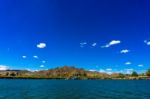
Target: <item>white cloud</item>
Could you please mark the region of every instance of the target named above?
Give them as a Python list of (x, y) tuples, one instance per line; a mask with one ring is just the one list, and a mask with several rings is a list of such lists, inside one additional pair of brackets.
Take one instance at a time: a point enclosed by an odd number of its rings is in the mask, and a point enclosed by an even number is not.
[(98, 43), (93, 43), (92, 45), (94, 48), (97, 44)]
[(129, 62), (126, 62), (125, 65), (131, 65), (133, 63)]
[(122, 42), (119, 40), (113, 40), (104, 46), (101, 47), (103, 48), (107, 48), (114, 45), (120, 44)]
[(41, 68), (46, 67), (44, 65), (40, 65)]
[(148, 45), (150, 45), (150, 41), (144, 40), (144, 43)]
[(125, 50), (121, 50), (120, 53), (125, 54), (129, 52), (131, 52), (127, 49), (123, 49)]
[(24, 57), (24, 59), (28, 57), (26, 56), (22, 56), (23, 59)]
[(130, 74), (135, 70), (131, 68), (132, 69), (125, 69), (125, 73)]
[(46, 43), (39, 43), (38, 45), (37, 43), (37, 48), (45, 48), (46, 47)]
[(33, 55), (33, 58), (38, 59), (39, 57), (35, 55), (34, 57)]
[(104, 73), (107, 72), (103, 69), (100, 69), (99, 71), (100, 73)]
[(114, 72), (109, 71), (105, 73), (109, 74), (112, 74)]
[(147, 45), (150, 45), (150, 41), (149, 42), (148, 40)]
[(98, 70), (91, 69), (88, 71), (95, 72)]
[(0, 70), (8, 70), (10, 68), (8, 66), (4, 65), (0, 65)]
[(137, 65), (140, 67), (141, 67), (145, 66), (142, 64)]
[(97, 70), (93, 69), (89, 70), (89, 71), (102, 73), (112, 74), (113, 72), (111, 68), (106, 68), (108, 69), (103, 69)]
[(42, 61), (42, 63), (46, 63), (46, 61)]
[(84, 47), (87, 43), (88, 42), (81, 42), (80, 45), (80, 47)]
[(37, 72), (41, 70), (35, 70), (27, 68), (25, 70), (32, 72)]
[(112, 69), (110, 68), (105, 69), (108, 71), (112, 71)]
[(31, 69), (27, 68), (24, 70), (31, 71), (33, 71)]
[(133, 72), (134, 70), (132, 68), (130, 69), (131, 68), (127, 69), (120, 70), (109, 68), (105, 68), (107, 69), (98, 69), (100, 70), (92, 69), (88, 71), (96, 72), (109, 74), (116, 73), (127, 73), (128, 74)]

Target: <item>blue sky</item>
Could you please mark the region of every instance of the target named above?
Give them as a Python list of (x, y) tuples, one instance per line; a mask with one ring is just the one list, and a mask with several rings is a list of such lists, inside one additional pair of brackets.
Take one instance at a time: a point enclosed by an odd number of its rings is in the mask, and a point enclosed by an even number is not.
[(149, 68), (150, 64), (149, 60), (150, 52), (150, 5), (150, 0), (72, 0), (8, 0), (6, 1), (0, 1), (0, 63), (1, 69), (5, 68), (5, 67), (13, 69), (27, 69), (36, 70), (52, 68), (65, 65), (74, 66), (92, 70), (102, 71), (109, 72), (126, 71), (135, 70), (139, 72), (143, 71)]

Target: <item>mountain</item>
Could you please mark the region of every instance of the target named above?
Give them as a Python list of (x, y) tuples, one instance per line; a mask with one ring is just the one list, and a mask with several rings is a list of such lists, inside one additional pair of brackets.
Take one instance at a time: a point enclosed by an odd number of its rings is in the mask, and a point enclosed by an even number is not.
[(61, 67), (58, 67), (53, 69), (45, 70), (30, 72), (32, 71), (22, 70), (10, 70), (0, 71), (0, 78), (13, 78), (11, 77), (16, 78), (42, 78), (57, 79), (92, 79), (107, 78), (109, 75), (105, 73), (94, 72), (85, 70), (81, 68), (76, 68), (72, 66), (65, 66)]
[(144, 76), (146, 75), (141, 76), (137, 74), (136, 76), (127, 74), (115, 73), (114, 73), (110, 75), (106, 73), (102, 73), (94, 71), (90, 71), (82, 69), (83, 68), (78, 68), (71, 66), (64, 66), (62, 67), (58, 67), (53, 69), (37, 71), (18, 70), (10, 70), (0, 71), (0, 78), (14, 78), (31, 79), (83, 79), (81, 80), (86, 79), (133, 79), (146, 78), (146, 79), (150, 77)]

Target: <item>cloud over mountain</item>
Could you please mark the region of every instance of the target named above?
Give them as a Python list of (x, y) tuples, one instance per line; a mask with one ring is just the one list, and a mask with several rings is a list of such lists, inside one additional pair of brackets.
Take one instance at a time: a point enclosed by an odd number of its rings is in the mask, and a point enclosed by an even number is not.
[(10, 68), (8, 66), (4, 65), (0, 65), (0, 70), (8, 70)]

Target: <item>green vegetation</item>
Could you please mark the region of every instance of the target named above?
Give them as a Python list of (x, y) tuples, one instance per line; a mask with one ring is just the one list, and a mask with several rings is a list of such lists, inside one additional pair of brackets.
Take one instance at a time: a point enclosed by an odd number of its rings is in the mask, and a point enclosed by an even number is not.
[(134, 71), (133, 71), (131, 75), (133, 77), (138, 77), (138, 73)]
[(146, 73), (146, 75), (150, 77), (150, 69), (148, 69)]
[(145, 73), (139, 74), (136, 72), (135, 71), (130, 74), (116, 73), (109, 74), (105, 73), (103, 73), (92, 71), (88, 71), (81, 68), (77, 68), (68, 66), (63, 66), (65, 67), (60, 67), (52, 69), (47, 70), (35, 71), (34, 72), (23, 70), (12, 70), (0, 71), (0, 78), (8, 78), (21, 79), (19, 78), (24, 79), (67, 79), (65, 80), (70, 79), (76, 80), (76, 79), (80, 80), (93, 79), (150, 79), (150, 69)]
[(118, 78), (125, 78), (125, 75), (121, 73), (119, 73), (118, 76)]

